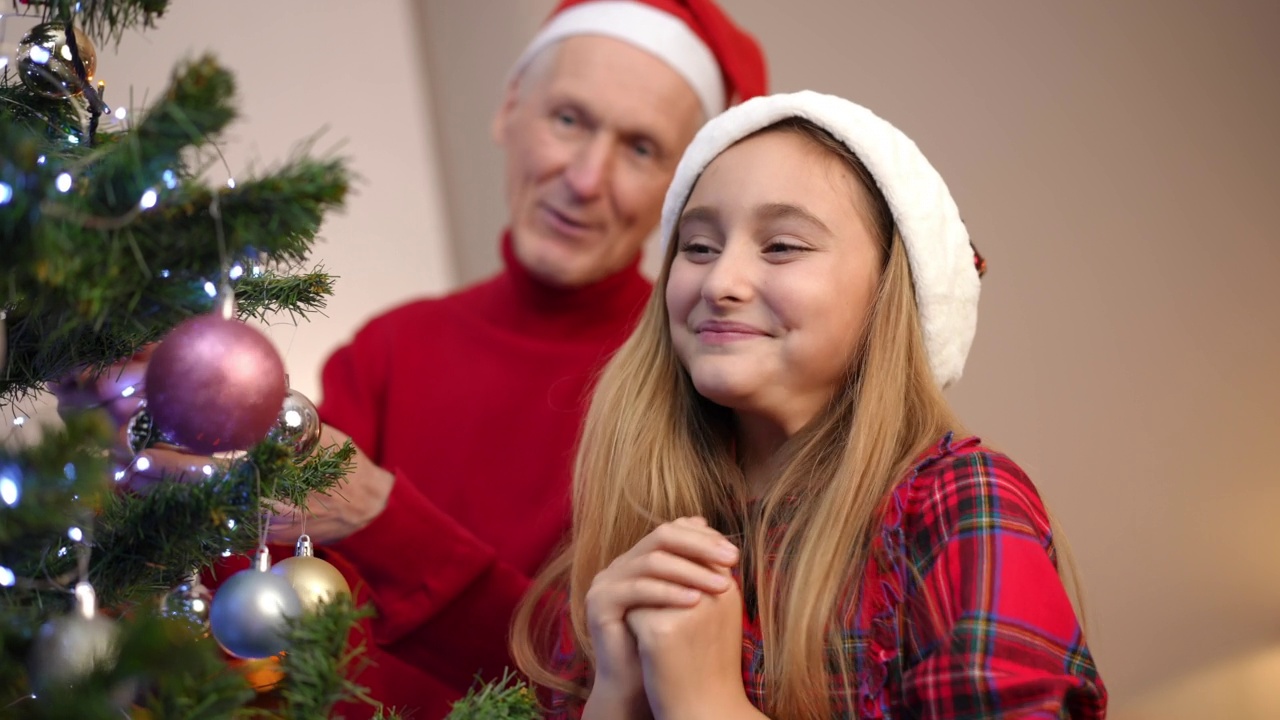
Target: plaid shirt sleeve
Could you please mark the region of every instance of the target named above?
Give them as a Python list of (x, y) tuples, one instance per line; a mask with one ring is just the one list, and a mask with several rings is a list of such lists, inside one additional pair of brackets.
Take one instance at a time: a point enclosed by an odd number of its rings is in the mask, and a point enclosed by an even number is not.
[[(551, 667), (558, 677), (580, 687), (587, 687), (590, 673), (585, 659), (577, 649), (569, 614), (567, 602), (556, 618), (555, 643), (550, 659)], [(549, 690), (543, 698), (544, 706), (547, 710), (544, 720), (580, 720), (584, 705), (582, 699), (560, 690)]]
[(1057, 572), (1048, 516), (1034, 487), (1021, 469), (1006, 457), (975, 446), (941, 458), (917, 471), (903, 524), (913, 578), (907, 595), (901, 701), (924, 720), (1059, 720), (1063, 718), (1099, 720), (1105, 717), (1106, 693), (1067, 594)]

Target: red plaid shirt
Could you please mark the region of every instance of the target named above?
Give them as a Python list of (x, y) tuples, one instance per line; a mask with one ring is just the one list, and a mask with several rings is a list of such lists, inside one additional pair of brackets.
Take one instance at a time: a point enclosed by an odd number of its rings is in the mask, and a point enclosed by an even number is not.
[[(1105, 717), (1107, 695), (1057, 571), (1048, 516), (1031, 481), (1011, 459), (982, 447), (976, 437), (956, 441), (949, 435), (917, 461), (910, 475), (897, 485), (888, 500), (881, 530), (873, 542), (873, 555), (850, 610), (841, 618), (844, 640), (830, 652), (844, 653), (851, 675), (833, 679), (831, 718), (961, 720), (991, 719), (1100, 720)], [(747, 697), (756, 708), (765, 708), (764, 648), (758, 619), (744, 609), (742, 668)], [(589, 675), (565, 621), (554, 659), (567, 679), (586, 686)], [(549, 719), (580, 718), (581, 703), (553, 693)], [(844, 700), (849, 692), (856, 701), (856, 715), (850, 716)]]

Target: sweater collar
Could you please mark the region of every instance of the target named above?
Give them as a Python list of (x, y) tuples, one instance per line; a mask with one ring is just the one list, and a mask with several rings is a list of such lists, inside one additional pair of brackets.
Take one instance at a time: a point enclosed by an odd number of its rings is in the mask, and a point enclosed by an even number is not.
[(631, 330), (652, 290), (651, 284), (639, 272), (639, 257), (620, 271), (591, 284), (573, 287), (552, 285), (533, 275), (516, 257), (510, 230), (502, 235), (501, 246), (504, 269), (493, 286), (495, 293), (491, 316), (502, 325), (523, 334), (544, 338), (590, 341), (617, 338), (620, 331), (623, 337)]

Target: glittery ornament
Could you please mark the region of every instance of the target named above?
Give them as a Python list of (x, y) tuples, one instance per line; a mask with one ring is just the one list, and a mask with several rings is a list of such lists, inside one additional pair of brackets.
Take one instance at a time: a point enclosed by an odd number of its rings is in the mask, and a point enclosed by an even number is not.
[(314, 613), (321, 603), (328, 603), (339, 597), (351, 597), (350, 586), (340, 571), (326, 561), (314, 556), (314, 548), (308, 535), (302, 535), (297, 542), (295, 556), (281, 561), (272, 567), (270, 572), (286, 579), (297, 593), (305, 613)]
[[(63, 23), (45, 23), (33, 27), (21, 40), (17, 49), (17, 60), (18, 74), (29, 89), (50, 98), (60, 98), (80, 95), (85, 88), (76, 72), (72, 54)], [(77, 27), (74, 31), (77, 50), (82, 61), (87, 78), (92, 78), (96, 70), (96, 51), (88, 36)]]
[(286, 395), (286, 387), (283, 363), (271, 342), (260, 332), (239, 321), (210, 314), (190, 319), (177, 326), (154, 351), (146, 372), (147, 407), (160, 433), (195, 453), (201, 454), (248, 449), (263, 439), (276, 421)]
[(90, 584), (82, 582), (75, 587), (77, 606), (71, 614), (50, 620), (40, 628), (35, 638), (29, 667), (31, 686), (37, 695), (70, 687), (97, 669), (111, 666), (117, 659), (119, 629), (113, 620), (97, 613), (94, 593)]
[(319, 443), (321, 432), (321, 422), (316, 407), (304, 394), (290, 388), (285, 398), (275, 424), (269, 432), (268, 437), (291, 447), (296, 458), (304, 458), (311, 454)]
[(195, 634), (202, 637), (208, 634), (212, 594), (201, 581), (198, 574), (193, 574), (160, 599), (159, 614), (164, 617), (182, 622)]
[(154, 421), (144, 405), (131, 417), (127, 425), (126, 432), (127, 443), (134, 455), (155, 444), (158, 439)]
[(216, 641), (227, 653), (239, 658), (254, 659), (270, 657), (287, 649), (287, 619), (301, 614), (302, 607), (297, 593), (284, 577), (270, 573), (270, 556), (264, 547), (259, 550), (254, 567), (236, 573), (219, 587), (213, 598), (210, 614), (210, 630)]

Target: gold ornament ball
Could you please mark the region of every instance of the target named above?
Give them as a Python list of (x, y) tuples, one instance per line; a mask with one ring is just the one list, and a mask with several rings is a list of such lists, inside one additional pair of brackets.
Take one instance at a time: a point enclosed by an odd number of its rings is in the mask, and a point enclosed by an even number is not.
[(304, 613), (314, 613), (321, 602), (331, 602), (338, 596), (351, 597), (351, 591), (348, 583), (341, 573), (331, 564), (319, 558), (308, 556), (296, 556), (282, 560), (271, 567), (270, 572), (286, 579), (298, 594)]
[[(29, 89), (50, 98), (59, 98), (80, 95), (83, 91), (83, 84), (75, 71), (70, 47), (66, 41), (65, 25), (61, 23), (44, 23), (34, 27), (22, 39), (18, 46), (17, 59), (18, 74)], [(86, 78), (92, 79), (96, 71), (96, 51), (90, 39), (76, 26), (75, 31), (76, 45), (86, 73)]]

